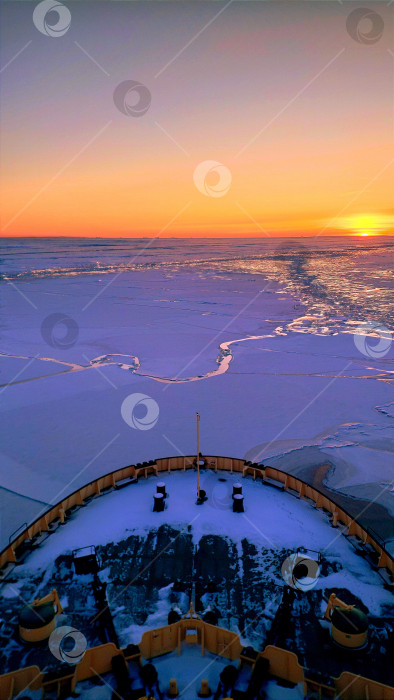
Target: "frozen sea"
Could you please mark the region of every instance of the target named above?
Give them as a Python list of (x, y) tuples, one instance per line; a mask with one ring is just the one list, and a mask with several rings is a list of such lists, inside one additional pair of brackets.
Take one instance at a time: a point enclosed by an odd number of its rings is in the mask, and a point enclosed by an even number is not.
[(394, 352), (393, 237), (323, 237), (315, 239), (103, 239), (59, 238), (3, 239), (0, 266), (1, 333), (0, 342), (1, 438), (0, 473), (0, 548), (14, 531), (83, 483), (123, 465), (167, 455), (190, 454), (195, 450), (195, 411), (201, 412), (201, 452), (246, 458), (282, 467), (332, 493), (394, 552)]

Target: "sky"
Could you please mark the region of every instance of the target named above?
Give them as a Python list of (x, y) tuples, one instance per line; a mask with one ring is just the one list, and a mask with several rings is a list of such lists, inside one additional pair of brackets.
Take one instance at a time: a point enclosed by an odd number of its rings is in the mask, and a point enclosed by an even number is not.
[[(148, 2), (65, 2), (58, 36), (47, 35), (60, 16), (53, 11), (45, 15), (42, 2), (2, 2), (1, 99), (1, 175), (2, 183), (1, 236), (225, 237), (229, 236), (350, 235), (394, 234), (394, 211), (391, 195), (394, 183), (393, 144), (393, 4), (370, 2), (374, 15), (349, 20), (350, 13), (361, 5), (351, 2)], [(122, 88), (126, 80), (145, 86), (142, 95), (134, 88)]]

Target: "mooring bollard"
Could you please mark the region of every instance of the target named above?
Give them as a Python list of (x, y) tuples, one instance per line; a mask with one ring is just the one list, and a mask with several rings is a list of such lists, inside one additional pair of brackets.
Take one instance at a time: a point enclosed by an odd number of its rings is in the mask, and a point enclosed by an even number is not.
[(160, 512), (164, 510), (164, 505), (165, 507), (164, 501), (164, 497), (162, 493), (156, 493), (154, 496), (154, 502), (153, 511), (158, 512)]
[(205, 678), (201, 680), (201, 688), (199, 692), (198, 691), (198, 696), (202, 698), (206, 698), (210, 696), (212, 694), (209, 685), (208, 679)]
[(161, 482), (157, 482), (157, 486), (156, 487), (157, 493), (161, 493), (165, 499), (167, 496), (167, 495), (165, 487), (165, 482), (159, 481)]
[(244, 512), (244, 506), (243, 502), (244, 498), (242, 494), (235, 494), (233, 497), (233, 512)]
[(232, 497), (233, 497), (238, 494), (242, 494), (242, 484), (238, 482), (233, 484), (233, 490)]
[(170, 698), (176, 698), (179, 694), (177, 684), (177, 680), (174, 678), (170, 678), (169, 685), (169, 690), (167, 694)]

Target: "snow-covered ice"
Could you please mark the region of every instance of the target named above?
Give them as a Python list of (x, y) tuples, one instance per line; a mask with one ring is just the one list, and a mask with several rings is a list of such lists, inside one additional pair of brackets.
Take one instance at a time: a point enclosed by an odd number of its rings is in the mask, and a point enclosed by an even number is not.
[[(364, 355), (354, 346), (354, 322), (364, 318), (360, 304), (355, 304), (362, 285), (351, 287), (350, 281), (332, 288), (321, 252), (312, 259), (332, 297), (308, 295), (307, 285), (294, 276), (286, 279), (286, 263), (275, 253), (246, 256), (258, 243), (198, 243), (158, 242), (163, 250), (142, 251), (136, 263), (128, 264), (127, 243), (118, 242), (104, 252), (63, 241), (61, 251), (39, 242), (22, 261), (12, 252), (3, 264), (1, 357), (1, 544), (5, 546), (11, 533), (45, 507), (94, 477), (127, 464), (163, 456), (192, 453), (195, 448), (194, 411), (201, 413), (201, 450), (207, 454), (221, 454), (267, 462), (280, 456), (282, 468), (299, 473), (312, 448), (321, 461), (333, 463), (325, 485), (354, 496), (354, 489), (362, 488), (362, 498), (375, 499), (388, 512), (394, 513), (394, 498), (389, 487), (394, 477), (393, 383), (394, 345), (380, 359)], [(123, 400), (134, 393), (146, 394), (159, 404), (159, 420), (148, 430), (133, 429), (120, 417)], [(59, 312), (75, 320), (79, 336), (67, 347), (62, 346), (61, 325), (48, 345), (40, 329), (45, 319)], [(391, 312), (383, 284), (376, 298), (389, 316)], [(343, 289), (347, 290), (348, 312), (342, 304)], [(347, 262), (353, 255), (348, 243)], [(379, 266), (388, 252), (381, 252)], [(363, 248), (360, 259), (368, 259)]]

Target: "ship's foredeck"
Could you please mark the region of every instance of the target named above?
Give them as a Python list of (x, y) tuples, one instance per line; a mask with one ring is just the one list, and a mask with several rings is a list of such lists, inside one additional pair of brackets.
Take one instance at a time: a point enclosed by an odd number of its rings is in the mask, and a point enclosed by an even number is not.
[[(300, 664), (311, 671), (338, 677), (344, 669), (390, 685), (394, 683), (389, 666), (388, 634), (381, 633), (394, 618), (393, 598), (376, 571), (355, 550), (351, 540), (343, 536), (340, 528), (333, 528), (325, 512), (315, 508), (307, 501), (258, 481), (227, 472), (202, 471), (201, 484), (209, 499), (202, 505), (195, 504), (196, 474), (192, 471), (164, 473), (140, 479), (92, 500), (86, 505), (70, 514), (64, 526), (59, 527), (16, 568), (0, 588), (0, 615), (4, 623), (0, 631), (3, 654), (3, 672), (36, 664), (40, 668), (56, 669), (59, 665), (47, 647), (21, 647), (17, 632), (17, 615), (23, 604), (56, 588), (64, 609), (56, 625), (70, 625), (83, 633), (90, 648), (107, 640), (104, 633), (106, 615), (97, 607), (91, 575), (76, 575), (72, 564), (73, 550), (94, 544), (100, 566), (99, 579), (105, 586), (113, 632), (120, 647), (139, 643), (144, 632), (167, 625), (169, 612), (175, 608), (181, 615), (186, 613), (192, 599), (198, 614), (214, 610), (219, 626), (239, 634), (242, 644), (261, 651), (266, 644), (274, 643), (296, 653)], [(331, 642), (327, 624), (322, 619), (331, 592), (368, 613), (371, 627), (369, 649), (355, 652), (341, 651)], [(283, 578), (282, 564), (299, 548), (313, 550), (321, 555), (320, 569), (306, 592), (296, 589), (288, 616), (278, 621), (278, 612), (287, 580)], [(198, 650), (189, 650), (196, 657), (192, 663), (179, 665), (181, 682), (186, 686), (208, 661)], [(164, 481), (167, 494), (164, 512), (152, 512), (153, 498), (158, 481)], [(244, 513), (234, 513), (232, 509), (232, 491), (235, 482), (241, 482), (244, 498)], [(156, 659), (162, 686), (175, 662), (168, 656)], [(105, 683), (94, 697), (106, 699)], [(211, 665), (212, 670), (223, 662), (220, 658)], [(192, 682), (190, 686), (194, 699), (196, 689)], [(82, 697), (90, 698), (87, 686)]]

